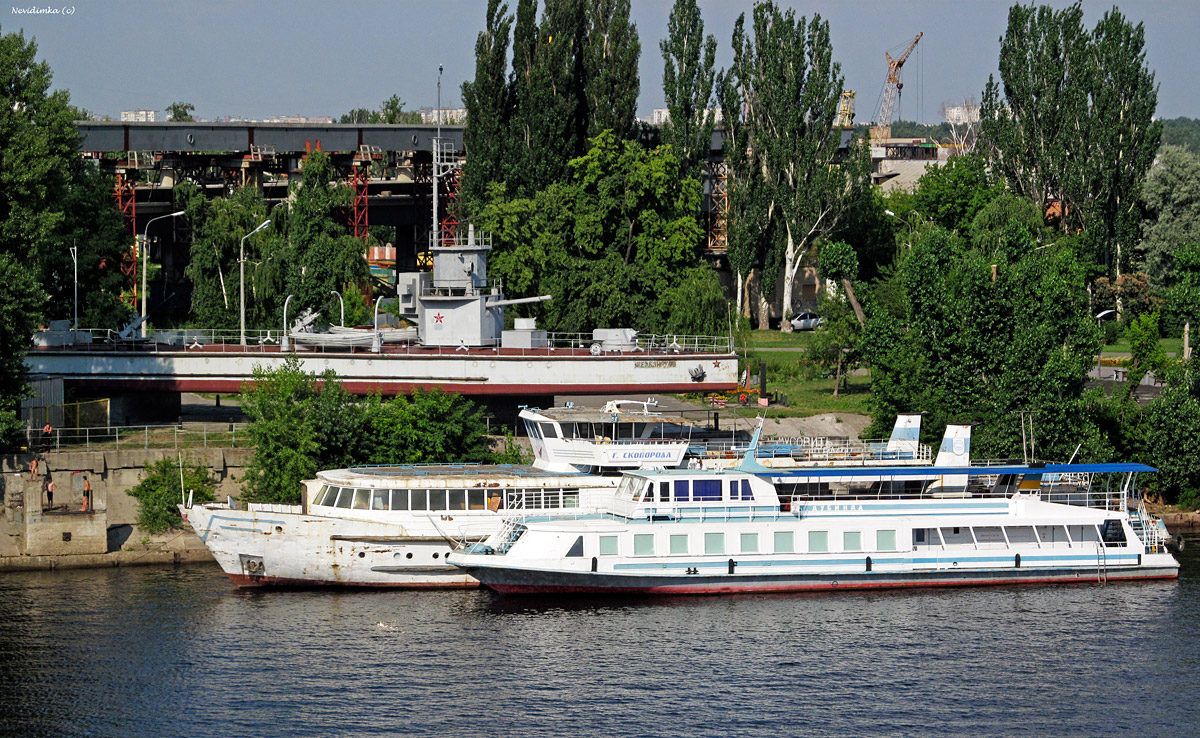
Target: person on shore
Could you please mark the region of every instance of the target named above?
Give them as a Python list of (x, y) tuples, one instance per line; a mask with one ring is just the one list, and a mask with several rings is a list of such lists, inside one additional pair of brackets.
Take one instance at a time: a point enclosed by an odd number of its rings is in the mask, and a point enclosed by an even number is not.
[(35, 456), (30, 462), (29, 466), (30, 472), (30, 481), (39, 481), (38, 468), (39, 461)]
[(91, 508), (91, 486), (87, 476), (83, 476), (83, 498), (82, 511), (87, 513)]
[(56, 489), (56, 485), (52, 479), (48, 476), (46, 476), (45, 490), (47, 502), (47, 509), (51, 509), (54, 507), (53, 496)]

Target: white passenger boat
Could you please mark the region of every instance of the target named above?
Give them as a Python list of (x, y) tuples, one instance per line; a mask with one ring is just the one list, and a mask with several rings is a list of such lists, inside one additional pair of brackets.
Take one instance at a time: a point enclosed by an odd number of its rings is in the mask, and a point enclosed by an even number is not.
[[(535, 511), (548, 516), (605, 510), (621, 478), (617, 472), (630, 468), (671, 467), (700, 462), (691, 452), (704, 453), (706, 435), (691, 421), (652, 413), (652, 403), (609, 403), (601, 410), (574, 407), (520, 411), (536, 455), (533, 466), (437, 465), (366, 467), (324, 471), (306, 483), (302, 505), (222, 502), (181, 507), (181, 512), (231, 579), (241, 586), (307, 586), (322, 585), (413, 588), (479, 586), (477, 582), (446, 562), (452, 545), (464, 540), (482, 540), (499, 529), (506, 518)], [(894, 463), (902, 463), (916, 447), (913, 416), (902, 416), (888, 444), (911, 435), (909, 450), (886, 452)]]
[[(1134, 475), (1155, 469), (1139, 464), (1014, 465), (1010, 466), (796, 470), (807, 480), (861, 474), (875, 480), (872, 489), (853, 494), (835, 494), (811, 481), (782, 500), (753, 459), (743, 469), (628, 471), (608, 509), (592, 515), (514, 517), (484, 543), (464, 542), (448, 560), (496, 591), (507, 593), (727, 593), (1124, 580), (1177, 577), (1179, 565), (1168, 549), (1181, 544), (1141, 504), (1129, 509)], [(970, 483), (960, 488), (930, 481), (930, 474), (946, 479), (965, 475)], [(1095, 480), (1116, 474), (1125, 479), (1118, 489), (1103, 488)]]

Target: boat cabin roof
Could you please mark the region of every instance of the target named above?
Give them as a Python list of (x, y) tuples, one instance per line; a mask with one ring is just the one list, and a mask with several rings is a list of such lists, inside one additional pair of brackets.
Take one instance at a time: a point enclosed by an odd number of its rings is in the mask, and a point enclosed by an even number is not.
[(447, 464), (415, 464), (404, 465), (359, 466), (318, 472), (319, 479), (327, 483), (364, 486), (395, 486), (400, 480), (422, 480), (441, 479), (449, 482), (533, 480), (545, 482), (562, 479), (568, 484), (579, 485), (588, 475), (575, 472), (550, 472), (523, 465)]
[(618, 408), (612, 412), (597, 408), (567, 407), (556, 407), (544, 410), (532, 408), (522, 411), (521, 417), (527, 420), (550, 420), (561, 423), (579, 422), (584, 423), (658, 423), (689, 427), (702, 427), (705, 423), (685, 417), (648, 412), (638, 409), (627, 409)]

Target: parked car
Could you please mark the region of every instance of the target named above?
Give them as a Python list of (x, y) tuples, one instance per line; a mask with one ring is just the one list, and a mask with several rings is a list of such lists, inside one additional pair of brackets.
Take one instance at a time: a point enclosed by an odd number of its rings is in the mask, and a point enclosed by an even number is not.
[(801, 312), (791, 318), (790, 323), (795, 331), (804, 331), (813, 330), (822, 323), (822, 318), (815, 313), (814, 312)]

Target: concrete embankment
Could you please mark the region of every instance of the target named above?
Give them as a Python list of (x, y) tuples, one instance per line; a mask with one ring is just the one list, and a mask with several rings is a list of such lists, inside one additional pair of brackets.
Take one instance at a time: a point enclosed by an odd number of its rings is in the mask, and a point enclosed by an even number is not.
[[(187, 563), (212, 560), (203, 544), (190, 530), (176, 530), (153, 536), (137, 527), (138, 501), (126, 493), (144, 477), (146, 466), (162, 459), (178, 460), (180, 453), (172, 449), (116, 449), (17, 454), (0, 456), (0, 571)], [(202, 448), (183, 451), (184, 461), (208, 467), (217, 482), (217, 496), (238, 495), (242, 474), (250, 459), (250, 448)], [(91, 489), (91, 505), (84, 505), (85, 480)], [(37, 460), (37, 478), (31, 473), (31, 462)], [(47, 477), (55, 483), (52, 495), (48, 489)]]

